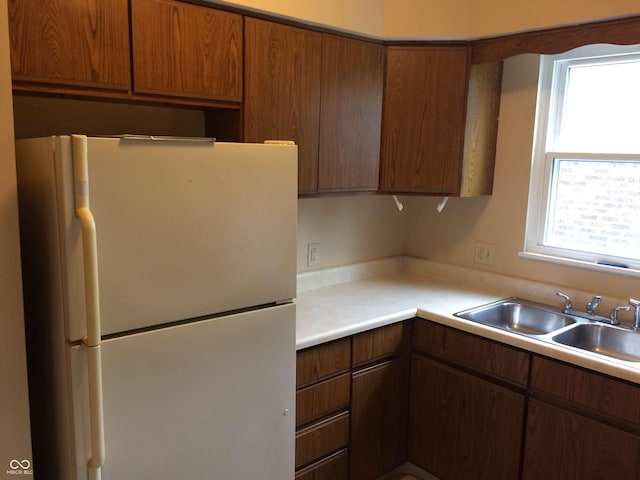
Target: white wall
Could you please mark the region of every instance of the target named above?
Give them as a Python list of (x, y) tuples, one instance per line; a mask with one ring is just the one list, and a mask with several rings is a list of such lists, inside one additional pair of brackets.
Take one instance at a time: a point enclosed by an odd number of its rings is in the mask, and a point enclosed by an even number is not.
[(0, 0), (0, 213), (0, 476), (4, 477), (4, 472), (9, 469), (11, 460), (31, 460), (31, 443), (27, 386), (26, 357), (25, 350), (18, 228), (12, 112), (11, 85), (8, 40), (7, 15), (7, 0)]
[[(302, 271), (341, 265), (398, 255), (403, 252), (406, 221), (406, 215), (398, 211), (390, 196), (360, 195), (336, 197), (300, 199), (298, 203), (298, 272)], [(307, 267), (307, 247), (308, 243), (318, 243), (320, 248), (319, 261), (318, 266)]]

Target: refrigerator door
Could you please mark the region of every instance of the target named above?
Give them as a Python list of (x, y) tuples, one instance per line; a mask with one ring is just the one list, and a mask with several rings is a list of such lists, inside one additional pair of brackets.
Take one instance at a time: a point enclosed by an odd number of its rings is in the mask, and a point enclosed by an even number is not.
[(78, 224), (73, 205), (73, 191), (88, 188), (90, 207), (96, 222), (101, 326), (105, 335), (295, 298), (296, 261), (297, 146), (280, 145), (135, 141), (112, 138), (87, 138), (88, 185), (73, 185), (70, 162), (71, 146), (68, 136), (56, 140), (56, 163), (64, 241), (68, 316), (71, 340), (78, 340), (85, 336), (82, 263)]
[[(106, 454), (102, 474), (102, 480), (135, 479), (174, 480), (178, 478), (241, 480), (253, 479), (270, 480), (294, 479), (295, 387), (295, 304), (279, 306), (211, 319), (107, 340), (102, 343)], [(86, 410), (86, 382), (74, 380), (77, 465), (78, 479), (86, 478), (86, 462), (90, 456), (82, 412)], [(81, 380), (86, 372), (86, 357), (81, 346), (72, 347), (73, 371)]]

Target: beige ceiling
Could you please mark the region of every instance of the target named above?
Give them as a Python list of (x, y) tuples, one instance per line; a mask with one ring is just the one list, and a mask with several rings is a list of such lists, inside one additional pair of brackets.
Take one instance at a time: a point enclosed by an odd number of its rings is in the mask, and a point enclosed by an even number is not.
[(400, 39), (404, 38), (419, 39), (475, 38), (569, 24), (640, 14), (640, 0), (413, 0), (215, 0), (206, 0), (212, 3), (227, 4), (274, 14), (314, 24), (326, 25), (340, 29), (379, 38)]

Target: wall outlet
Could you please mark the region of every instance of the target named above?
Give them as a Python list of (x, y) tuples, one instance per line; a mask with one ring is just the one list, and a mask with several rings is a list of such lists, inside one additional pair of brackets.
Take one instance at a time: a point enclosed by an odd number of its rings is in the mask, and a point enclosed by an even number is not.
[(495, 255), (495, 245), (493, 244), (481, 242), (475, 242), (475, 248), (474, 261), (481, 264), (488, 265), (494, 265)]
[(319, 243), (312, 243), (308, 244), (307, 255), (307, 266), (311, 267), (312, 266), (317, 266), (319, 263)]

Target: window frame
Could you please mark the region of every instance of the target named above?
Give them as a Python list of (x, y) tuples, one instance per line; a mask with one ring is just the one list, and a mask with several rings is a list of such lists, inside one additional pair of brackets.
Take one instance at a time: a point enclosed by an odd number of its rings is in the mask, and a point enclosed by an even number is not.
[[(626, 161), (633, 160), (640, 160), (640, 152), (632, 154), (552, 151), (553, 141), (557, 137), (561, 123), (562, 107), (556, 108), (553, 104), (554, 99), (559, 103), (563, 103), (567, 69), (574, 65), (581, 65), (598, 62), (595, 57), (615, 57), (634, 53), (640, 56), (640, 45), (625, 46), (605, 45), (591, 45), (556, 55), (541, 56), (530, 180), (524, 247), (523, 251), (519, 253), (520, 257), (636, 277), (640, 277), (640, 260), (544, 245), (551, 195), (552, 179), (555, 159), (598, 160)], [(553, 107), (553, 118), (550, 114)]]

